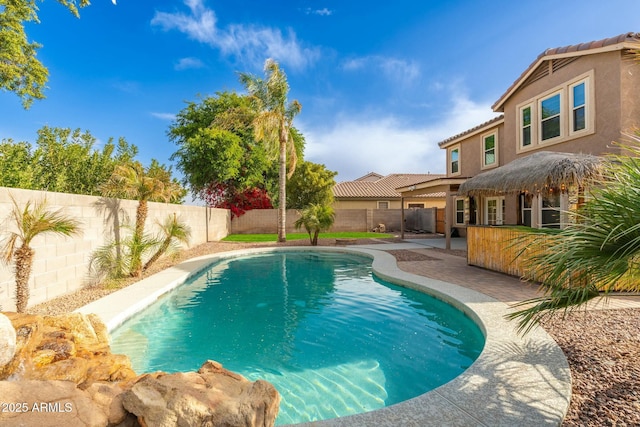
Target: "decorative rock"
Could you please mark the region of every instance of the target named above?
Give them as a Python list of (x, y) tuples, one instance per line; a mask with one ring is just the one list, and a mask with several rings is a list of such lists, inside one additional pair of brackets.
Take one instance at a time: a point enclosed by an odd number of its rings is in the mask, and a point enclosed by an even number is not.
[(0, 313), (0, 368), (2, 368), (12, 360), (16, 351), (16, 332), (10, 320), (4, 315)]
[(279, 406), (280, 397), (277, 391), (270, 383), (260, 380), (253, 383), (241, 376), (225, 369), (217, 362), (207, 361), (197, 373), (155, 374), (144, 376), (129, 390), (123, 393), (123, 406), (130, 412), (138, 416), (139, 423), (144, 426), (185, 426), (269, 427), (274, 425)]

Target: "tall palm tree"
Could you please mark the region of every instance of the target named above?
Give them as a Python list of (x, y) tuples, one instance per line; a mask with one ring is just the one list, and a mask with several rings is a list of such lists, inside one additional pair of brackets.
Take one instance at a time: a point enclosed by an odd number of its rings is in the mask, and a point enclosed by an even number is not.
[(593, 182), (591, 193), (585, 204), (574, 215), (574, 221), (559, 233), (548, 235), (546, 241), (520, 253), (533, 274), (543, 282), (544, 296), (519, 303), (520, 310), (510, 314), (508, 318), (519, 319), (519, 328), (525, 332), (542, 319), (559, 310), (566, 311), (579, 306), (600, 295), (607, 295), (614, 290), (640, 291), (640, 146), (631, 147), (625, 146), (626, 155), (609, 155), (605, 168), (603, 182)]
[(335, 213), (332, 207), (327, 205), (313, 204), (302, 210), (300, 218), (294, 224), (297, 229), (304, 227), (309, 235), (311, 246), (317, 246), (318, 242), (318, 236), (320, 232), (328, 230), (333, 225), (335, 218)]
[[(151, 168), (145, 169), (138, 161), (123, 165), (117, 165), (110, 177), (100, 188), (102, 195), (106, 197), (119, 197), (137, 200), (138, 204), (136, 211), (136, 221), (133, 235), (134, 247), (143, 247), (145, 222), (148, 214), (148, 201), (154, 201), (169, 202), (182, 195), (183, 189), (165, 176), (161, 176), (151, 173)], [(141, 259), (142, 255), (141, 251), (137, 250), (132, 253), (131, 266), (131, 275), (138, 277), (142, 274), (143, 265)]]
[[(268, 153), (279, 161), (279, 197), (278, 242), (286, 242), (286, 181), (294, 172), (297, 159), (292, 130), (292, 124), (294, 117), (301, 112), (301, 104), (296, 100), (288, 102), (289, 85), (285, 73), (273, 59), (267, 59), (264, 68), (266, 79), (262, 79), (247, 73), (240, 73), (240, 80), (247, 90), (255, 107), (257, 114), (253, 122), (255, 139), (265, 144)], [(287, 174), (287, 165), (289, 165), (289, 171)], [(286, 161), (289, 154), (289, 162)]]
[(22, 210), (12, 196), (13, 207), (9, 216), (15, 226), (16, 231), (9, 231), (2, 250), (2, 260), (9, 265), (13, 259), (16, 284), (16, 308), (19, 313), (24, 312), (28, 304), (29, 294), (28, 282), (31, 274), (35, 252), (30, 245), (33, 239), (37, 236), (45, 234), (57, 234), (63, 236), (71, 236), (79, 231), (79, 221), (64, 215), (60, 210), (52, 211), (48, 209), (46, 199), (35, 203), (27, 202)]

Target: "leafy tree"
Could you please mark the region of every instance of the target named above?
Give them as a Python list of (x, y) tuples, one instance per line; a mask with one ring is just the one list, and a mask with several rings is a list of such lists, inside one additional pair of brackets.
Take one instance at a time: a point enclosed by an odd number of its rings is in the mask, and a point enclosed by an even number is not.
[(169, 202), (178, 200), (184, 195), (184, 191), (176, 182), (169, 180), (170, 172), (167, 172), (166, 168), (153, 161), (151, 166), (145, 169), (138, 161), (125, 165), (117, 165), (110, 178), (100, 187), (104, 197), (108, 197), (134, 199), (138, 201), (135, 225), (130, 246), (131, 250), (130, 271), (132, 276), (140, 277), (143, 269), (142, 258), (143, 253), (149, 245), (144, 242), (150, 241), (145, 237), (144, 228), (148, 212), (148, 201), (154, 201)]
[(112, 138), (105, 144), (101, 151), (95, 149), (96, 139), (88, 131), (82, 132), (78, 129), (58, 128), (45, 126), (38, 131), (35, 149), (27, 142), (16, 143), (11, 140), (3, 140), (0, 144), (0, 185), (4, 186), (38, 190), (45, 190), (77, 194), (98, 195), (100, 184), (108, 179), (117, 164), (131, 162), (137, 154), (137, 147), (128, 143), (123, 137), (119, 139), (116, 146)]
[(197, 103), (191, 102), (177, 114), (176, 120), (169, 129), (168, 137), (180, 147), (171, 157), (184, 177), (183, 183), (189, 186), (194, 196), (202, 198), (202, 191), (213, 184), (222, 184), (241, 190), (250, 187), (257, 187), (264, 184), (264, 173), (271, 167), (263, 146), (254, 140), (252, 124), (255, 114), (251, 109), (248, 97), (231, 92), (218, 92), (215, 97), (208, 97)]
[(264, 80), (248, 73), (240, 73), (240, 80), (248, 91), (257, 114), (253, 121), (254, 133), (256, 140), (264, 142), (268, 154), (273, 158), (277, 157), (279, 166), (278, 197), (279, 205), (278, 242), (286, 242), (286, 181), (294, 172), (297, 160), (297, 155), (292, 134), (292, 124), (294, 117), (301, 112), (301, 104), (296, 100), (288, 102), (289, 85), (285, 73), (273, 59), (266, 59), (264, 70), (266, 75)]
[(335, 218), (335, 213), (332, 207), (327, 205), (312, 204), (301, 211), (301, 216), (294, 224), (297, 229), (304, 227), (309, 235), (311, 245), (317, 246), (318, 242), (318, 236), (320, 232), (328, 230), (333, 225)]
[(330, 205), (333, 201), (333, 194), (332, 190), (335, 185), (335, 177), (338, 173), (326, 169), (325, 165), (304, 161), (299, 164), (287, 185), (287, 206), (292, 209), (303, 209), (311, 204)]
[(574, 221), (556, 234), (548, 235), (545, 243), (534, 244), (530, 251), (523, 251), (520, 255), (530, 267), (534, 275), (542, 279), (544, 295), (518, 304), (522, 309), (510, 314), (509, 319), (519, 319), (520, 330), (527, 331), (542, 319), (560, 310), (566, 311), (582, 305), (602, 294), (606, 295), (613, 290), (621, 287), (631, 291), (638, 291), (640, 275), (640, 147), (625, 147), (630, 151), (625, 155), (608, 155), (603, 181), (591, 183), (591, 193), (585, 204), (574, 213)]
[[(25, 23), (30, 22), (39, 23), (37, 12), (38, 8), (35, 0), (4, 0), (0, 5), (0, 90), (12, 92), (19, 96), (25, 109), (30, 107), (34, 99), (44, 99), (43, 91), (48, 77), (47, 68), (36, 58), (37, 50), (42, 46), (35, 42), (29, 42), (25, 29)], [(78, 7), (84, 7), (90, 4), (88, 0), (56, 0), (67, 8), (74, 16), (79, 17)]]
[(254, 187), (248, 188), (242, 191), (228, 185), (217, 183), (211, 183), (202, 193), (202, 199), (206, 202), (207, 206), (212, 207), (228, 209), (231, 211), (232, 218), (241, 216), (249, 210), (256, 209), (272, 209), (273, 207), (266, 190)]
[(33, 239), (39, 235), (50, 234), (57, 234), (63, 236), (71, 236), (79, 231), (79, 222), (74, 219), (64, 215), (61, 211), (52, 211), (48, 209), (46, 199), (32, 205), (30, 201), (21, 209), (12, 197), (13, 207), (10, 217), (17, 231), (10, 231), (4, 243), (2, 260), (8, 264), (13, 260), (16, 283), (16, 306), (19, 313), (24, 312), (28, 304), (29, 294), (29, 288), (28, 283), (32, 268), (35, 252), (30, 246)]

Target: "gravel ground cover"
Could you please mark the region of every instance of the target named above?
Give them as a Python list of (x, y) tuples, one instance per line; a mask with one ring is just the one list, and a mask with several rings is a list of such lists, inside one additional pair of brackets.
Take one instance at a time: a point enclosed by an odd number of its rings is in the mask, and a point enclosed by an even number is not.
[[(640, 426), (640, 309), (598, 310), (573, 312), (564, 317), (559, 315), (547, 320), (542, 325), (563, 349), (571, 368), (573, 392), (569, 411), (563, 423), (564, 427), (583, 426)], [(108, 288), (95, 286), (28, 308), (30, 313), (53, 315), (69, 312), (132, 283), (134, 279), (129, 279)], [(146, 274), (150, 275), (187, 259), (208, 254), (252, 247), (287, 246), (300, 246), (309, 244), (305, 239), (282, 244), (270, 243), (247, 243), (213, 242), (203, 244), (181, 252), (178, 256), (161, 260)], [(407, 250), (388, 251), (399, 261), (421, 261), (426, 256)], [(467, 256), (465, 251), (448, 251), (441, 249), (432, 249), (435, 259), (439, 251), (459, 256)], [(335, 239), (319, 239), (319, 246), (335, 246)], [(378, 239), (359, 239), (356, 244), (381, 243)], [(399, 239), (384, 239), (390, 243), (402, 241)]]

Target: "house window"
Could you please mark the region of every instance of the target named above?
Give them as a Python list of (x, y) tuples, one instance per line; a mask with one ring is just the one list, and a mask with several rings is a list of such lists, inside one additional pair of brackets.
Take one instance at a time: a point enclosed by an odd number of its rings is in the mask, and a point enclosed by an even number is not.
[(560, 224), (561, 220), (560, 215), (560, 191), (551, 191), (547, 194), (542, 196), (541, 201), (541, 226), (544, 228), (560, 228)]
[(460, 165), (459, 156), (460, 150), (459, 148), (455, 148), (450, 150), (450, 174), (455, 175), (460, 173)]
[(521, 208), (521, 212), (522, 224), (529, 227), (532, 227), (532, 215), (533, 199), (533, 195), (529, 193), (525, 194), (521, 194), (520, 198)]
[(408, 206), (408, 208), (424, 208), (424, 203), (409, 203)]
[(531, 145), (532, 141), (532, 122), (531, 107), (530, 105), (521, 109), (521, 143), (522, 147), (526, 147)]
[(389, 209), (389, 202), (387, 201), (377, 201), (378, 209)]
[(455, 201), (455, 224), (458, 225), (464, 225), (465, 221), (464, 222), (465, 210), (465, 202), (464, 198), (456, 198)]
[(541, 141), (546, 141), (561, 136), (561, 97), (559, 92), (553, 95), (540, 101), (540, 108), (541, 126), (540, 130), (541, 134)]
[(497, 133), (491, 133), (493, 134), (486, 135), (482, 137), (483, 147), (483, 166), (484, 168), (496, 165), (497, 159)]
[(504, 197), (489, 197), (485, 199), (485, 225), (502, 225), (504, 220), (505, 208), (505, 201)]
[(577, 132), (586, 129), (586, 83), (583, 81), (572, 86), (570, 90), (572, 111), (571, 118), (571, 132)]
[(594, 71), (591, 70), (518, 105), (516, 109), (517, 119), (517, 152), (527, 151), (541, 145), (548, 145), (560, 143), (587, 135), (595, 133), (595, 102), (593, 98), (594, 90)]

